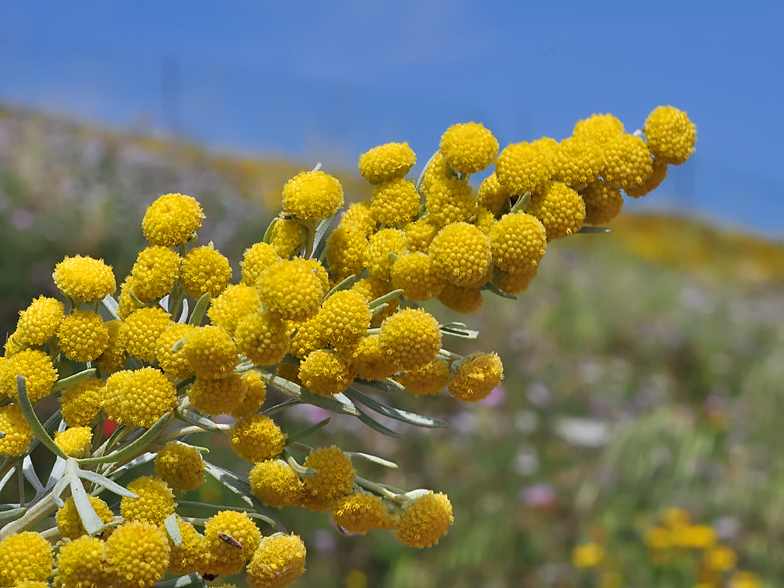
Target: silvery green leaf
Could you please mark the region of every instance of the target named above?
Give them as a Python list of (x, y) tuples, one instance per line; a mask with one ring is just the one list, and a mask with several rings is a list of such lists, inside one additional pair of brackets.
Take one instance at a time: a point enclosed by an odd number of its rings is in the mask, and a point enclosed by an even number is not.
[(105, 296), (101, 301), (103, 305), (109, 312), (115, 320), (121, 320), (118, 314), (119, 305), (115, 299), (110, 295)]
[(524, 212), (527, 208), (530, 202), (531, 198), (531, 192), (526, 192), (522, 197), (518, 198), (514, 205), (512, 207), (510, 212), (513, 214), (516, 213), (520, 213)]
[(45, 489), (48, 490), (52, 488), (63, 476), (65, 472), (66, 460), (60, 457), (57, 457), (50, 473)]
[(324, 397), (313, 394), (302, 387), (284, 378), (269, 373), (263, 370), (257, 370), (261, 378), (266, 384), (275, 388), (284, 394), (295, 400), (305, 403), (317, 406), (324, 409), (341, 414), (347, 414), (358, 417), (359, 413), (352, 403), (342, 395), (335, 395), (331, 397)]
[(354, 274), (346, 278), (336, 285), (329, 291), (325, 297), (325, 300), (335, 293), (346, 289), (351, 287), (358, 277)]
[(381, 465), (385, 467), (393, 469), (397, 469), (398, 465), (393, 462), (384, 459), (373, 455), (359, 452), (348, 452), (347, 450), (346, 454), (352, 458), (357, 458), (361, 459)]
[(206, 588), (206, 582), (198, 572), (194, 572), (183, 577), (158, 583), (154, 585), (154, 588)]
[(18, 519), (26, 513), (28, 509), (23, 507), (14, 508), (0, 512), (0, 525), (4, 525)]
[(197, 327), (200, 326), (204, 316), (210, 303), (211, 297), (208, 291), (200, 297), (195, 306), (189, 321), (189, 324)]
[(17, 466), (15, 465), (9, 469), (0, 481), (0, 491), (2, 491), (5, 486), (14, 474), (16, 470)]
[(446, 422), (406, 411), (389, 406), (367, 395), (355, 388), (349, 387), (346, 393), (348, 396), (365, 405), (372, 410), (387, 417), (419, 427), (430, 428), (449, 428)]
[(318, 259), (326, 244), (326, 239), (324, 238), (330, 227), (335, 217), (339, 211), (330, 217), (319, 222), (316, 228), (314, 237), (312, 258)]
[(73, 474), (70, 479), (71, 494), (81, 521), (84, 528), (89, 535), (94, 535), (100, 531), (104, 524), (98, 516), (88, 497), (81, 480)]
[(366, 380), (361, 378), (357, 378), (357, 381), (365, 385), (376, 389), (380, 391), (396, 393), (401, 392), (406, 392), (406, 387), (396, 381), (391, 379), (379, 380)]
[(77, 373), (57, 381), (52, 388), (52, 392), (56, 392), (65, 389), (94, 375), (97, 369), (89, 368)]
[(165, 528), (175, 547), (179, 548), (182, 544), (182, 538), (179, 527), (177, 521), (177, 514), (171, 514), (165, 519), (164, 524)]
[(36, 492), (36, 498), (44, 493), (44, 488), (35, 471), (30, 454), (24, 457), (22, 466), (25, 479), (32, 485)]
[(466, 328), (465, 324), (453, 322), (455, 323), (446, 323), (440, 327), (442, 334), (469, 339), (475, 339), (479, 336), (479, 331)]
[(225, 434), (225, 432), (215, 424), (212, 420), (187, 409), (175, 408), (175, 417), (183, 421), (200, 428), (208, 432), (215, 433)]
[(517, 300), (517, 296), (507, 293), (501, 290), (497, 285), (492, 282), (488, 282), (479, 289), (489, 291), (494, 294), (501, 297), (514, 300)]
[(575, 234), (596, 234), (613, 233), (612, 229), (608, 227), (595, 226), (587, 225), (583, 225)]
[(313, 434), (324, 427), (330, 422), (331, 418), (327, 418), (317, 423), (304, 429), (295, 432), (288, 436), (286, 440), (286, 445), (292, 444)]
[(156, 423), (135, 440), (124, 447), (112, 453), (98, 457), (80, 459), (78, 463), (86, 465), (91, 465), (110, 462), (116, 462), (137, 457), (140, 452), (156, 439), (159, 435), (168, 425), (173, 412), (170, 412), (163, 415)]
[(21, 410), (33, 432), (37, 440), (53, 453), (57, 456), (67, 459), (67, 456), (54, 442), (38, 419), (27, 393), (25, 379), (22, 375), (17, 375), (17, 388), (19, 404)]
[(362, 411), (359, 411), (359, 416), (360, 420), (381, 434), (398, 439), (406, 439), (405, 436), (398, 433), (376, 421), (371, 417)]
[(182, 298), (182, 309), (181, 314), (177, 322), (180, 324), (185, 324), (187, 321), (189, 308), (189, 304), (187, 298)]
[(139, 496), (124, 487), (109, 479), (95, 472), (91, 471), (78, 469), (75, 474), (81, 478), (89, 481), (99, 486), (101, 486), (117, 495), (136, 499)]
[(402, 295), (404, 291), (401, 289), (396, 289), (380, 297), (375, 299), (368, 304), (371, 310), (380, 305), (389, 302), (394, 299)]

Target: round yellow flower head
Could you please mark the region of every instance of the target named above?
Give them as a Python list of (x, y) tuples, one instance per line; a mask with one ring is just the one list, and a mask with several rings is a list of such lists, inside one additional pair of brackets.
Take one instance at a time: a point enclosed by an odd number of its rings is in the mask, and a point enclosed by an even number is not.
[(264, 537), (261, 542), (246, 570), (249, 582), (256, 588), (282, 588), (290, 584), (305, 571), (306, 548), (303, 542), (298, 535), (275, 534), (269, 537)]
[(231, 413), (240, 405), (247, 395), (247, 386), (240, 374), (232, 373), (227, 376), (218, 378), (212, 378), (198, 375), (188, 390), (188, 397), (195, 408), (205, 414), (215, 415)]
[(505, 276), (501, 279), (493, 282), (498, 288), (507, 293), (515, 295), (520, 293), (526, 290), (538, 272), (538, 266), (531, 266), (523, 271)]
[(426, 194), (427, 222), (439, 228), (455, 223), (468, 221), (475, 213), (477, 201), (472, 189), (465, 181), (454, 178), (447, 178), (441, 181), (433, 182)]
[(490, 235), (490, 243), (493, 262), (504, 273), (518, 273), (538, 264), (544, 255), (547, 247), (547, 237), (545, 228), (541, 221), (532, 215), (524, 213), (506, 215), (494, 225)]
[(186, 336), (184, 344), (185, 356), (197, 375), (210, 378), (224, 378), (232, 374), (239, 361), (236, 345), (229, 335), (221, 328), (214, 326), (203, 326), (195, 329)]
[(183, 492), (195, 489), (205, 482), (204, 470), (205, 464), (198, 449), (176, 441), (170, 441), (158, 453), (155, 459), (155, 473), (161, 480), (173, 488)]
[(249, 248), (245, 250), (243, 260), (241, 264), (243, 283), (248, 286), (254, 287), (259, 276), (265, 269), (281, 259), (272, 246), (267, 243), (261, 242), (253, 245)]
[(285, 213), (304, 220), (315, 221), (331, 217), (344, 203), (342, 186), (337, 179), (321, 171), (314, 172), (302, 172), (287, 182), (283, 189), (282, 198), (283, 209)]
[(471, 313), (476, 311), (482, 305), (483, 299), (481, 291), (476, 287), (466, 286), (459, 286), (446, 282), (441, 292), (438, 296), (438, 299), (443, 305), (452, 310), (463, 313)]
[(604, 168), (601, 176), (607, 181), (622, 189), (633, 188), (637, 187), (644, 183), (653, 172), (651, 155), (644, 141), (638, 137), (624, 133), (616, 136), (604, 145)]
[(4, 346), (4, 354), (3, 359), (7, 359), (11, 357), (22, 350), (26, 349), (26, 346), (19, 343), (15, 338), (15, 333), (11, 333), (13, 334), (9, 335)]
[(495, 215), (500, 213), (508, 201), (509, 197), (509, 191), (500, 184), (496, 173), (495, 172), (483, 180), (477, 193), (477, 203)]
[(129, 483), (126, 489), (138, 495), (138, 498), (122, 497), (120, 506), (121, 514), (127, 522), (145, 522), (162, 527), (166, 518), (175, 512), (176, 504), (173, 493), (168, 484), (162, 480), (149, 476), (142, 476)]
[(64, 308), (63, 303), (55, 299), (41, 296), (31, 303), (26, 310), (21, 311), (14, 337), (18, 343), (25, 346), (42, 345), (55, 335), (60, 324), (64, 317)]
[(358, 275), (364, 270), (364, 257), (368, 241), (361, 230), (352, 225), (342, 225), (333, 230), (327, 240), (327, 261), (336, 280), (342, 280), (351, 275)]
[(276, 367), (276, 375), (287, 380), (302, 386), (298, 376), (299, 366), (292, 364), (279, 363)]
[(602, 545), (594, 542), (576, 546), (572, 552), (572, 561), (575, 566), (581, 569), (589, 569), (594, 568), (601, 563), (605, 555), (605, 551)]
[(362, 491), (357, 491), (349, 495), (338, 499), (332, 509), (332, 515), (335, 523), (350, 533), (365, 534), (372, 529), (385, 528), (393, 528), (396, 522), (390, 514), (381, 497)]
[(180, 340), (186, 337), (196, 329), (193, 325), (182, 323), (174, 323), (163, 331), (157, 341), (155, 349), (155, 355), (158, 361), (160, 367), (168, 376), (178, 379), (184, 379), (194, 374), (193, 369), (188, 361), (184, 351), (184, 346), (179, 348), (175, 351), (172, 350), (174, 345)]
[(106, 387), (104, 396), (103, 407), (109, 419), (116, 420), (124, 418), (123, 413), (123, 402), (125, 398), (125, 388), (133, 374), (133, 370), (121, 370), (110, 375), (106, 381)]
[(339, 350), (347, 349), (357, 344), (365, 334), (370, 325), (371, 315), (368, 303), (362, 295), (354, 291), (344, 290), (335, 293), (324, 301), (321, 309), (317, 315), (319, 322), (319, 329), (327, 341)]
[(198, 247), (189, 251), (182, 260), (179, 279), (186, 292), (198, 300), (203, 294), (208, 293), (214, 298), (220, 294), (227, 286), (232, 274), (231, 268), (228, 259), (215, 249), (211, 242), (209, 245)]
[(242, 374), (241, 378), (246, 387), (246, 393), (240, 404), (232, 410), (230, 414), (236, 419), (252, 415), (261, 407), (265, 400), (267, 391), (265, 383), (257, 372), (253, 371), (247, 371)]
[(287, 259), (301, 251), (305, 244), (306, 236), (306, 230), (304, 226), (292, 219), (277, 218), (271, 230), (270, 244), (279, 257), (283, 259)]
[(407, 143), (397, 143), (393, 142), (377, 146), (360, 155), (358, 167), (361, 176), (372, 183), (379, 183), (394, 178), (401, 178), (406, 175), (416, 162), (416, 155)]
[(91, 428), (87, 426), (81, 427), (72, 427), (60, 432), (55, 432), (54, 441), (57, 446), (68, 456), (77, 458), (84, 457), (89, 451), (92, 440), (92, 432)]
[[(391, 280), (385, 280), (371, 276), (361, 279), (353, 285), (351, 289), (363, 295), (369, 303), (393, 291)], [(374, 315), (371, 320), (371, 325), (379, 325), (384, 319), (393, 314), (397, 309), (401, 299), (397, 297), (392, 300), (387, 302), (389, 306), (384, 310)]]
[(378, 223), (373, 214), (370, 203), (365, 199), (357, 203), (350, 204), (341, 217), (338, 227), (352, 227), (360, 231), (366, 238), (375, 232)]
[(672, 106), (659, 106), (650, 113), (644, 124), (643, 130), (648, 148), (656, 159), (664, 163), (679, 165), (685, 162), (695, 150), (694, 145), (696, 138), (696, 127), (689, 119), (686, 113)]
[(102, 354), (96, 360), (97, 365), (102, 372), (110, 373), (116, 370), (124, 364), (127, 358), (127, 353), (125, 347), (124, 333), (122, 329), (122, 322), (117, 320), (112, 320), (105, 323), (108, 335), (108, 343), (106, 348)]
[(430, 244), (438, 231), (437, 227), (429, 222), (427, 216), (425, 216), (414, 222), (406, 225), (403, 230), (405, 235), (407, 251), (411, 253), (419, 252), (427, 254)]
[(108, 347), (109, 337), (108, 329), (100, 315), (91, 310), (77, 310), (68, 315), (60, 324), (58, 331), (58, 339), (61, 350), (68, 359), (80, 362), (89, 362), (98, 358)]
[(193, 525), (178, 518), (177, 522), (182, 540), (181, 544), (178, 548), (170, 541), (171, 554), (168, 571), (183, 575), (187, 575), (200, 569), (204, 565), (205, 547), (204, 537), (196, 531)]
[[(83, 526), (73, 498), (69, 497), (57, 511), (55, 517), (59, 533), (65, 539), (73, 540), (86, 535), (86, 531)], [(107, 503), (100, 498), (88, 495), (90, 502), (99, 518), (104, 524), (108, 524), (114, 520), (114, 516)]]
[(303, 484), (295, 472), (287, 463), (279, 459), (271, 459), (256, 463), (249, 473), (249, 479), (252, 491), (264, 504), (279, 508), (297, 504), (303, 491)]
[(329, 350), (320, 349), (310, 353), (300, 365), (299, 372), (299, 378), (303, 386), (313, 393), (322, 396), (329, 396), (340, 393), (346, 390), (353, 380), (348, 363), (339, 355)]
[(104, 554), (105, 568), (112, 588), (150, 588), (163, 578), (169, 564), (171, 550), (166, 534), (154, 525), (142, 522), (129, 522), (117, 527), (105, 543)]
[(350, 371), (360, 377), (369, 380), (382, 380), (394, 374), (397, 370), (391, 363), (386, 356), (381, 350), (379, 343), (379, 339), (377, 335), (363, 337), (353, 351), (350, 363)]
[(507, 146), (500, 154), (496, 163), (496, 173), (499, 183), (508, 190), (510, 194), (521, 195), (527, 192), (536, 193), (546, 188), (546, 184), (553, 174), (552, 164), (549, 155), (537, 145), (524, 142)]
[(150, 367), (145, 367), (134, 371), (124, 384), (121, 395), (121, 412), (116, 419), (118, 423), (138, 427), (149, 428), (167, 413), (173, 410), (177, 401), (177, 392), (174, 384), (158, 369)]
[(601, 180), (596, 180), (588, 185), (581, 193), (586, 209), (585, 224), (598, 225), (604, 224), (609, 222), (621, 213), (623, 202), (623, 198), (621, 193), (616, 187)]
[(44, 581), (39, 581), (25, 580), (15, 584), (13, 588), (49, 588), (49, 583)]
[(412, 181), (401, 178), (393, 178), (376, 185), (373, 190), (373, 196), (371, 202), (371, 211), (376, 221), (386, 227), (402, 227), (414, 219), (419, 212), (419, 196)]
[(390, 278), (391, 268), (393, 262), (390, 258), (390, 254), (401, 255), (405, 250), (406, 243), (404, 233), (398, 229), (388, 228), (380, 231), (371, 236), (364, 255), (364, 264), (370, 274), (377, 278), (386, 280)]
[(602, 148), (596, 143), (586, 138), (580, 137), (570, 137), (561, 141), (551, 160), (555, 179), (573, 186), (590, 183), (598, 177), (604, 164)]
[(273, 365), (279, 362), (289, 351), (290, 343), (285, 325), (280, 318), (270, 313), (255, 313), (244, 317), (239, 322), (233, 336), (239, 353), (245, 356), (257, 365)]
[(213, 325), (223, 328), (229, 335), (233, 335), (239, 320), (246, 316), (259, 311), (261, 305), (258, 294), (255, 288), (242, 284), (228, 286), (225, 291), (213, 300), (207, 313)]
[(324, 294), (322, 283), (315, 273), (305, 265), (296, 261), (283, 260), (271, 266), (262, 272), (257, 282), (257, 289), (264, 309), (284, 320), (295, 320), (300, 321), (312, 316), (318, 311)]
[(589, 118), (578, 121), (575, 125), (573, 132), (573, 136), (586, 138), (600, 145), (603, 145), (616, 136), (624, 132), (624, 126), (622, 122), (611, 114), (592, 114)]
[(202, 208), (194, 198), (177, 193), (162, 195), (149, 206), (142, 221), (142, 228), (145, 236), (151, 244), (168, 247), (186, 243), (200, 227), (204, 216)]
[(403, 508), (397, 528), (397, 537), (403, 544), (413, 547), (422, 548), (431, 546), (438, 543), (439, 539), (446, 533), (453, 520), (451, 503), (445, 494), (429, 492), (409, 503)]
[(475, 353), (461, 360), (449, 380), (448, 385), (450, 394), (463, 402), (476, 402), (487, 397), (503, 378), (503, 365), (498, 355), (494, 353)]
[(314, 495), (310, 490), (305, 489), (301, 495), (297, 505), (312, 512), (325, 512), (330, 511), (334, 503), (334, 500), (321, 496)]
[(179, 274), (180, 264), (180, 258), (178, 254), (167, 247), (159, 246), (152, 246), (143, 250), (138, 254), (137, 259), (131, 271), (132, 281), (132, 293), (141, 301), (151, 301), (159, 299), (170, 293)]
[(122, 322), (120, 334), (124, 341), (127, 353), (141, 360), (149, 362), (155, 361), (158, 340), (165, 331), (174, 324), (169, 314), (159, 306), (141, 308), (134, 312)]
[(33, 433), (22, 412), (18, 404), (10, 404), (0, 408), (0, 431), (5, 432), (5, 437), (0, 440), (0, 455), (7, 456), (18, 456), (25, 452), (29, 446), (33, 437)]
[(56, 265), (53, 275), (53, 279), (58, 289), (65, 295), (74, 299), (86, 302), (94, 302), (100, 300), (113, 293), (116, 288), (115, 277), (111, 267), (102, 262), (104, 261), (78, 255), (74, 257), (67, 257)]
[(53, 585), (59, 588), (99, 588), (108, 584), (103, 568), (103, 558), (104, 542), (96, 537), (80, 537), (75, 540), (63, 543), (60, 547), (57, 557), (57, 573), (54, 580)]
[(131, 293), (133, 286), (133, 280), (131, 275), (128, 275), (121, 285), (118, 300), (118, 308), (117, 313), (120, 319), (125, 319), (135, 311), (142, 307), (144, 305), (139, 304), (131, 298)]
[(436, 236), (428, 249), (438, 276), (456, 285), (465, 286), (472, 285), (482, 278), (488, 271), (492, 262), (490, 242), (487, 236), (477, 227), (466, 223), (461, 222), (444, 227)]
[(304, 463), (305, 467), (314, 469), (316, 472), (315, 476), (304, 478), (305, 489), (314, 496), (330, 500), (336, 499), (351, 493), (356, 472), (351, 462), (351, 458), (335, 445), (327, 448), (321, 448), (311, 452), (306, 458)]
[(106, 386), (105, 382), (98, 378), (88, 378), (73, 385), (64, 390), (59, 399), (62, 418), (69, 427), (81, 427), (89, 425), (98, 414), (103, 403)]
[(543, 194), (534, 195), (526, 211), (540, 220), (546, 231), (547, 237), (547, 242), (565, 237), (574, 233), (582, 227), (585, 216), (585, 203), (576, 191), (563, 183), (553, 182)]
[(655, 159), (653, 162), (653, 170), (643, 183), (638, 186), (623, 189), (626, 195), (634, 198), (638, 198), (646, 195), (658, 187), (667, 176), (668, 164)]
[(449, 365), (447, 361), (442, 359), (437, 359), (421, 367), (408, 371), (402, 376), (393, 378), (416, 396), (439, 394), (447, 384), (449, 377)]
[(704, 557), (704, 565), (710, 570), (718, 572), (725, 572), (731, 570), (737, 566), (737, 556), (733, 550), (726, 546), (718, 545), (705, 552)]
[(228, 510), (219, 512), (206, 522), (204, 539), (206, 560), (200, 572), (212, 575), (230, 575), (240, 572), (245, 564), (252, 556), (261, 541), (261, 533), (251, 518), (245, 513)]
[(50, 394), (53, 385), (57, 379), (58, 373), (54, 367), (50, 358), (45, 352), (32, 349), (24, 349), (7, 359), (3, 368), (0, 372), (0, 392), (14, 399), (18, 398), (17, 383), (17, 376), (24, 376), (27, 394), (30, 400), (34, 403)]
[(257, 462), (278, 457), (285, 446), (286, 436), (272, 419), (263, 415), (251, 415), (237, 421), (231, 431), (230, 439), (232, 449), (242, 458), (251, 462)]
[(23, 581), (46, 581), (52, 573), (54, 561), (52, 548), (48, 541), (38, 533), (28, 531), (14, 534), (0, 542), (0, 587), (9, 588)]
[(472, 122), (462, 124), (456, 124), (448, 128), (442, 136), (440, 143), (440, 151), (449, 166), (459, 173), (470, 174), (484, 169), (494, 162), (498, 153), (499, 144), (491, 132), (480, 123)]
[(687, 527), (682, 537), (682, 543), (684, 547), (696, 549), (707, 549), (715, 545), (718, 540), (717, 532), (709, 525), (695, 525)]
[(321, 327), (321, 322), (317, 313), (316, 315), (302, 322), (296, 323), (293, 322), (288, 324), (290, 332), (296, 329), (296, 332), (291, 339), (290, 352), (293, 356), (302, 359), (315, 350), (327, 347), (327, 343), (325, 335)]
[(424, 301), (437, 297), (443, 287), (443, 282), (431, 257), (422, 253), (405, 253), (396, 260), (392, 266), (391, 275), (392, 283), (395, 289), (402, 289), (404, 298), (416, 301)]
[(424, 366), (435, 359), (441, 347), (442, 338), (438, 322), (433, 316), (421, 309), (408, 308), (400, 311), (386, 319), (382, 322), (379, 338), (379, 344), (382, 351), (391, 363), (401, 370), (409, 370)]

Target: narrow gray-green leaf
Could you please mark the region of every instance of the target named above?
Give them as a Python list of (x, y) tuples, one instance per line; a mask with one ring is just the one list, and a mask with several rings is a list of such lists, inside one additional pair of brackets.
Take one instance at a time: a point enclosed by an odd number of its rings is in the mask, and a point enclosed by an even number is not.
[(0, 512), (0, 525), (4, 525), (18, 519), (26, 513), (28, 509), (23, 507), (20, 507)]
[(76, 475), (81, 478), (89, 481), (97, 485), (101, 486), (117, 495), (135, 499), (140, 497), (134, 493), (113, 481), (93, 471), (78, 469)]
[(165, 528), (175, 547), (179, 548), (182, 544), (182, 538), (179, 527), (177, 521), (177, 514), (171, 514), (164, 520), (164, 524)]
[(359, 452), (344, 452), (352, 458), (357, 458), (374, 463), (378, 464), (391, 469), (397, 469), (398, 465), (393, 462), (384, 459), (373, 455)]
[(0, 478), (0, 491), (2, 491), (15, 472), (17, 467), (16, 465), (10, 467), (10, 468), (5, 474), (1, 480)]
[(315, 234), (313, 244), (313, 248), (312, 257), (318, 259), (326, 244), (326, 240), (325, 237), (335, 217), (339, 211), (338, 211), (327, 219), (320, 221), (315, 230)]
[(298, 400), (293, 399), (289, 399), (283, 402), (264, 410), (262, 414), (266, 416), (271, 416), (275, 414), (283, 411), (291, 407), (296, 406), (302, 404), (302, 402)]
[(513, 214), (525, 212), (530, 202), (531, 198), (531, 192), (527, 192), (518, 199), (512, 207), (510, 212)]
[(384, 303), (390, 302), (392, 300), (402, 295), (404, 291), (401, 289), (397, 289), (390, 292), (385, 295), (375, 299), (369, 303), (370, 310)]
[(56, 392), (65, 389), (94, 375), (97, 369), (89, 368), (77, 373), (57, 381), (52, 388), (52, 392)]
[(36, 492), (36, 497), (37, 497), (44, 493), (44, 488), (34, 468), (30, 455), (27, 455), (23, 460), (22, 468), (25, 479), (31, 484)]
[(396, 381), (389, 378), (382, 380), (368, 380), (357, 378), (357, 381), (365, 385), (376, 389), (380, 391), (387, 392), (398, 393), (407, 392), (407, 389), (403, 385)]
[(574, 234), (600, 234), (611, 233), (614, 231), (608, 227), (594, 226), (588, 225), (584, 225)]
[(119, 304), (111, 295), (108, 295), (102, 299), (101, 302), (106, 309), (107, 309), (114, 319), (119, 321), (121, 320), (118, 314)]
[(517, 300), (517, 296), (507, 293), (503, 291), (496, 285), (492, 282), (488, 282), (479, 289), (486, 290), (500, 297), (515, 300)]
[(182, 298), (182, 309), (181, 314), (177, 322), (180, 324), (185, 324), (188, 318), (189, 306), (188, 300), (186, 298)]
[(170, 418), (173, 413), (169, 412), (164, 415), (149, 429), (144, 434), (128, 445), (112, 453), (98, 457), (81, 459), (77, 462), (83, 465), (93, 465), (101, 463), (117, 462), (133, 458), (148, 445), (155, 440), (162, 431), (168, 426)]
[(190, 410), (177, 408), (175, 410), (175, 417), (183, 421), (200, 428), (207, 432), (225, 434), (225, 432), (221, 429), (211, 420)]
[(350, 387), (345, 394), (357, 401), (362, 403), (372, 410), (387, 417), (416, 426), (426, 428), (449, 428), (446, 422), (396, 408), (387, 405), (367, 395), (355, 388)]
[(343, 290), (347, 289), (353, 285), (357, 278), (358, 277), (354, 274), (346, 278), (336, 285), (329, 291), (325, 297), (325, 300), (335, 293)]
[(196, 327), (200, 326), (204, 316), (210, 303), (211, 297), (208, 291), (201, 296), (197, 302), (190, 317), (189, 324)]
[(296, 442), (309, 436), (313, 434), (324, 427), (330, 422), (331, 418), (327, 418), (317, 423), (304, 429), (295, 432), (288, 436), (286, 440), (286, 445)]
[(17, 375), (17, 389), (20, 409), (21, 409), (37, 440), (53, 453), (57, 456), (67, 459), (67, 456), (54, 442), (38, 419), (27, 393), (25, 379), (22, 375)]
[(359, 416), (360, 420), (378, 432), (387, 436), (394, 438), (404, 440), (406, 437), (388, 428), (375, 420), (364, 412), (359, 411)]
[(95, 511), (92, 505), (81, 481), (77, 476), (71, 475), (70, 484), (71, 494), (78, 513), (83, 526), (88, 535), (94, 535), (100, 531), (104, 524)]
[(275, 388), (284, 394), (295, 400), (323, 408), (327, 410), (341, 414), (347, 414), (358, 417), (359, 415), (355, 407), (351, 403), (346, 401), (342, 402), (338, 395), (331, 397), (324, 397), (313, 394), (302, 387), (284, 378), (269, 373), (263, 370), (257, 370), (261, 378), (266, 384)]
[(65, 472), (66, 460), (60, 457), (57, 457), (49, 475), (45, 489), (47, 490), (51, 489), (63, 476)]
[(450, 323), (441, 325), (440, 329), (442, 334), (467, 339), (476, 339), (479, 335), (479, 331), (465, 328), (465, 325), (461, 325), (460, 323)]

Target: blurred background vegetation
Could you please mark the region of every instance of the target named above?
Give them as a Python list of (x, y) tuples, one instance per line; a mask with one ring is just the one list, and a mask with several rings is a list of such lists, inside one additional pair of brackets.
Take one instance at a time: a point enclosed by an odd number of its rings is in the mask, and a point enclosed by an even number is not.
[[(702, 552), (671, 547), (655, 550), (646, 546), (645, 536), (671, 506), (686, 509), (695, 523), (712, 525), (720, 541), (738, 554), (737, 568), (760, 574), (766, 586), (784, 586), (784, 429), (778, 421), (784, 407), (784, 246), (684, 218), (623, 215), (613, 222), (611, 235), (579, 235), (551, 244), (531, 288), (513, 301), (486, 295), (481, 311), (465, 318), (432, 304), (430, 309), (441, 321), (461, 320), (482, 332), (476, 341), (447, 341), (454, 352), (497, 351), (507, 370), (503, 385), (477, 406), (464, 406), (448, 396), (391, 398), (392, 404), (448, 420), (450, 430), (423, 431), (385, 423), (408, 437), (396, 442), (339, 415), (309, 443), (372, 453), (399, 463), (400, 470), (384, 470), (372, 464), (356, 464), (361, 474), (403, 488), (425, 487), (446, 492), (454, 503), (455, 523), (437, 547), (420, 551), (401, 546), (389, 531), (373, 531), (367, 537), (342, 536), (327, 515), (291, 508), (279, 513), (285, 525), (303, 535), (308, 549), (308, 571), (296, 585), (347, 588), (433, 586), (475, 587), (636, 586), (688, 587), (697, 585)], [(13, 332), (18, 312), (39, 294), (57, 295), (50, 276), (56, 261), (76, 253), (105, 258), (121, 281), (144, 244), (140, 224), (145, 208), (161, 193), (182, 192), (198, 198), (208, 215), (200, 234), (232, 260), (236, 278), (243, 249), (259, 239), (278, 208), (279, 192), (287, 179), (314, 164), (216, 155), (198, 146), (89, 126), (6, 107), (0, 114), (0, 333)], [(574, 547), (591, 541), (603, 546), (605, 557), (598, 567), (580, 570), (571, 562)], [(295, 430), (326, 416), (313, 407), (297, 407), (281, 416), (283, 430)], [(327, 170), (339, 178), (350, 201), (368, 197), (370, 189), (353, 170)], [(190, 494), (204, 501), (234, 501), (210, 483)], [(249, 468), (223, 446), (219, 459), (245, 474)], [(714, 585), (726, 585), (728, 571)]]

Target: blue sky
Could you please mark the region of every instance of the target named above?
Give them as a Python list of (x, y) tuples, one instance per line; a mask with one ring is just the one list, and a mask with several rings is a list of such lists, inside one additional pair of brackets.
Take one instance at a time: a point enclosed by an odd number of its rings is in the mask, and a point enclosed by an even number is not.
[(645, 201), (627, 203), (627, 209), (683, 209), (780, 238), (784, 236), (784, 192), (780, 180), (784, 84), (784, 2), (758, 2), (723, 10), (709, 2), (501, 2), (458, 0), (221, 2), (219, 11), (214, 2), (57, 2), (0, 0), (0, 100), (113, 124), (164, 131), (180, 130), (187, 136), (220, 149), (282, 155), (333, 166), (355, 166), (358, 154), (383, 141), (409, 141), (423, 164), (450, 123), (478, 120), (493, 130), (502, 145), (547, 135), (560, 140), (570, 134), (575, 122), (595, 112), (612, 112), (632, 131), (640, 127), (649, 111), (663, 103), (685, 109), (698, 127), (697, 153)]

